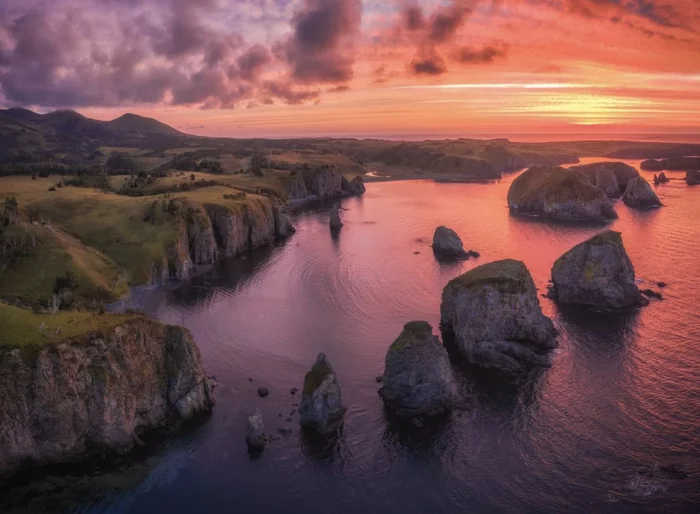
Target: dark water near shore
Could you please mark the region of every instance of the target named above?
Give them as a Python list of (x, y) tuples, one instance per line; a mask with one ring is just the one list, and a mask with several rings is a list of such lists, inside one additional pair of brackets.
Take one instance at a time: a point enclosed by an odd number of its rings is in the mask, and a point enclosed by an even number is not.
[[(199, 344), (208, 372), (218, 377), (217, 405), (211, 417), (121, 468), (39, 481), (6, 494), (0, 511), (108, 513), (192, 512), (393, 513), (699, 512), (700, 506), (700, 247), (700, 190), (677, 180), (656, 189), (666, 207), (652, 212), (635, 212), (618, 202), (619, 219), (611, 227), (621, 232), (640, 279), (648, 287), (665, 280), (664, 301), (656, 301), (636, 315), (614, 316), (559, 310), (549, 300), (540, 299), (546, 314), (552, 316), (562, 335), (551, 368), (515, 383), (473, 370), (454, 359), (465, 401), (464, 409), (423, 429), (401, 425), (386, 416), (377, 392), (385, 351), (407, 320), (425, 319), (438, 329), (441, 288), (453, 277), (481, 263), (508, 257), (524, 260), (544, 293), (551, 265), (560, 254), (602, 228), (544, 223), (510, 217), (504, 200), (513, 175), (496, 184), (441, 184), (419, 181), (369, 184), (366, 196), (342, 201), (345, 226), (336, 240), (329, 234), (327, 209), (310, 210), (295, 217), (298, 232), (282, 247), (229, 261), (180, 290), (137, 292), (138, 301), (161, 320), (189, 327)], [(349, 410), (342, 433), (330, 443), (307, 438), (300, 432), (291, 387), (297, 387), (319, 351), (325, 351), (336, 369)], [(441, 223), (454, 228), (482, 258), (450, 267), (437, 265), (429, 245), (434, 228)], [(267, 431), (278, 435), (259, 456), (249, 455), (244, 441), (246, 417), (257, 407), (264, 412)], [(683, 480), (657, 468), (669, 465), (688, 474)], [(255, 394), (259, 385), (272, 391), (264, 400)], [(292, 428), (291, 436), (277, 434), (279, 428)]]

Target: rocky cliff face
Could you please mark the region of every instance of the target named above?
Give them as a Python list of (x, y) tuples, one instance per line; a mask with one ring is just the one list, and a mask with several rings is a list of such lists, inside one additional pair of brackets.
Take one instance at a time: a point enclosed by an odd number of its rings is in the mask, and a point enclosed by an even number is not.
[(498, 369), (507, 372), (519, 372), (534, 366), (545, 366), (549, 364), (547, 352), (556, 346), (555, 331), (553, 324), (541, 311), (536, 288), (530, 273), (522, 262), (513, 260), (504, 260), (480, 266), (449, 282), (443, 291), (441, 309), (441, 327), (445, 333), (454, 335), (458, 347), (467, 359), (480, 366)]
[(64, 462), (81, 458), (92, 452), (100, 453), (132, 449), (142, 431), (187, 419), (214, 406), (212, 385), (204, 373), (199, 352), (189, 333), (180, 327), (167, 326), (141, 317), (136, 317), (100, 335), (79, 340), (44, 345), (32, 356), (10, 347), (0, 347), (0, 474), (8, 473), (22, 466)]
[(323, 199), (340, 197), (360, 195), (366, 191), (362, 177), (358, 176), (349, 181), (345, 178), (343, 174), (333, 167), (325, 167), (316, 169), (306, 169), (296, 170), (291, 180), (287, 186), (289, 200), (300, 201), (317, 198)]
[(452, 407), (454, 382), (447, 352), (437, 337), (433, 335), (431, 325), (423, 321), (415, 321), (406, 324), (402, 332), (389, 348), (386, 356), (382, 387), (379, 392), (387, 408), (393, 411), (398, 415), (407, 417), (438, 414)]
[(189, 200), (183, 200), (180, 209), (180, 217), (176, 221), (177, 238), (169, 248), (163, 262), (158, 261), (153, 264), (149, 284), (163, 284), (171, 278), (182, 281), (190, 279), (194, 266), (212, 264), (222, 257), (229, 257), (238, 255), (245, 251), (272, 245), (276, 239), (287, 237), (294, 233), (294, 228), (280, 205), (276, 205), (270, 198), (251, 198), (246, 204), (208, 204), (204, 206)]
[(573, 167), (574, 170), (579, 172), (584, 178), (592, 184), (600, 188), (606, 193), (609, 198), (619, 198), (621, 194), (621, 189), (615, 173), (610, 169), (604, 166), (592, 168), (585, 166), (580, 167)]
[(553, 167), (533, 167), (524, 172), (513, 181), (508, 193), (508, 202), (511, 212), (516, 215), (544, 217), (561, 220), (576, 220), (604, 222), (617, 218), (612, 202), (602, 189), (592, 184), (579, 173), (568, 169)]
[(561, 303), (579, 305), (608, 310), (628, 308), (643, 305), (645, 302), (635, 282), (635, 273), (634, 268), (626, 252), (619, 232), (606, 231), (576, 246), (560, 257), (554, 264), (552, 270), (552, 279), (553, 283), (552, 296)]
[(195, 265), (201, 265), (210, 264), (217, 261), (218, 251), (211, 220), (203, 206), (194, 202), (188, 201), (185, 204), (186, 211), (185, 218), (189, 248), (192, 261)]

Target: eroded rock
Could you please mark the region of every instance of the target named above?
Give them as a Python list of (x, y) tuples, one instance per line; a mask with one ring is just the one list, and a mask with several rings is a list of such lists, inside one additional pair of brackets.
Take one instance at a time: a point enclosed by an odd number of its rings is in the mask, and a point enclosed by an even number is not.
[(306, 374), (303, 386), (301, 402), (299, 406), (300, 424), (305, 427), (312, 428), (321, 434), (326, 434), (335, 430), (342, 422), (345, 411), (341, 394), (341, 389), (334, 371), (325, 354), (320, 353), (311, 370)]
[(248, 445), (254, 448), (260, 448), (264, 447), (266, 440), (264, 429), (263, 416), (259, 409), (256, 409), (253, 415), (248, 418), (247, 423), (247, 430), (246, 441)]
[(574, 247), (559, 258), (552, 267), (553, 295), (557, 302), (610, 310), (621, 309), (640, 306), (646, 303), (635, 282), (635, 273), (634, 268), (626, 252), (619, 232), (606, 231)]
[(434, 233), (432, 248), (437, 257), (442, 259), (451, 260), (467, 259), (470, 255), (464, 250), (462, 241), (455, 231), (444, 226), (439, 226)]
[(640, 209), (650, 209), (659, 207), (662, 205), (660, 200), (648, 182), (644, 178), (640, 176), (629, 181), (622, 199), (624, 203), (630, 207)]
[(556, 332), (552, 323), (541, 311), (536, 288), (529, 271), (522, 262), (514, 260), (503, 260), (480, 266), (449, 282), (443, 291), (441, 309), (441, 327), (445, 333), (453, 333), (457, 346), (467, 359), (475, 364), (508, 372), (520, 372), (535, 366), (549, 366), (548, 352), (556, 346)]
[(408, 417), (438, 414), (450, 408), (453, 400), (453, 377), (447, 352), (437, 337), (433, 335), (431, 325), (424, 321), (415, 321), (406, 324), (398, 338), (390, 346), (385, 359), (385, 368), (382, 382), (384, 386), (378, 391), (387, 408), (399, 415)]

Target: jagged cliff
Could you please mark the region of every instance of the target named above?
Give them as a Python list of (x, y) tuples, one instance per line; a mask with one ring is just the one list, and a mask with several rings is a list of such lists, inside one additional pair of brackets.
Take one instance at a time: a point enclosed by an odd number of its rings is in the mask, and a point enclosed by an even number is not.
[(167, 326), (140, 316), (130, 316), (115, 326), (108, 325), (96, 332), (40, 345), (23, 345), (23, 341), (0, 341), (0, 475), (7, 474), (23, 466), (65, 462), (81, 458), (91, 453), (129, 450), (139, 442), (139, 433), (190, 418), (198, 413), (210, 410), (214, 404), (212, 385), (204, 373), (198, 349), (187, 331), (179, 327)]
[(201, 204), (188, 199), (179, 200), (178, 215), (170, 222), (176, 225), (176, 236), (174, 242), (167, 248), (167, 256), (152, 264), (149, 284), (162, 284), (170, 279), (188, 280), (196, 266), (215, 263), (220, 257), (229, 257), (238, 255), (245, 251), (264, 247), (272, 244), (279, 238), (287, 237), (294, 232), (294, 228), (281, 206), (274, 203), (272, 199), (264, 197), (255, 197), (242, 202), (225, 202), (213, 204)]
[(321, 198), (333, 198), (349, 196), (360, 195), (365, 192), (365, 187), (361, 177), (359, 175), (349, 182), (340, 171), (333, 166), (316, 169), (302, 169), (296, 170), (291, 174), (291, 179), (287, 185), (288, 197), (290, 201), (296, 202), (310, 199)]

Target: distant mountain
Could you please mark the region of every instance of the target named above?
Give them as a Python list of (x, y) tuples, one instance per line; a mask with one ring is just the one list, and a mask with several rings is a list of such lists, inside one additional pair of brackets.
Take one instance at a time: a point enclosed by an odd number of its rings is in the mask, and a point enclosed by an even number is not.
[(80, 135), (97, 139), (113, 139), (126, 136), (140, 137), (149, 136), (186, 136), (183, 133), (157, 120), (128, 113), (112, 121), (101, 121), (88, 118), (72, 110), (63, 110), (51, 112), (43, 115), (21, 108), (13, 108), (5, 110), (0, 110), (2, 116), (42, 131), (52, 131), (58, 135)]
[(107, 122), (107, 126), (113, 131), (118, 132), (138, 134), (184, 136), (185, 134), (155, 119), (140, 116), (135, 114), (127, 113), (114, 120)]

